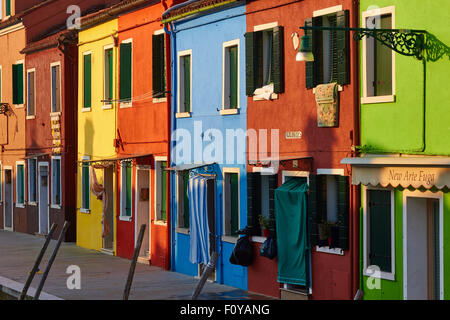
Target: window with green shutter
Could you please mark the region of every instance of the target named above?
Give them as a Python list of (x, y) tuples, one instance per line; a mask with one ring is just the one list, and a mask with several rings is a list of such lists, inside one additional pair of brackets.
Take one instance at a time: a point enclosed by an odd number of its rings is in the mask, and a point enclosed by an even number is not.
[(24, 166), (23, 164), (18, 164), (17, 167), (16, 186), (17, 190), (16, 197), (17, 195), (16, 202), (16, 203), (20, 205), (24, 205), (25, 203), (25, 195)]
[(90, 179), (89, 172), (89, 164), (83, 163), (82, 166), (81, 178), (82, 180), (81, 186), (82, 206), (81, 204), (82, 209), (89, 210), (90, 208), (90, 182), (89, 177)]
[(5, 16), (11, 16), (12, 11), (10, 10), (12, 10), (11, 5), (11, 0), (5, 0)]
[(165, 50), (165, 34), (160, 34), (158, 35), (152, 35), (152, 72), (153, 94), (153, 98), (161, 98), (166, 97), (166, 90), (167, 92), (166, 83), (166, 73)]
[(229, 236), (237, 236), (237, 232), (239, 228), (239, 177), (238, 173), (224, 173), (224, 178), (224, 235)]
[(369, 222), (368, 235), (368, 260), (369, 258), (368, 264), (378, 266), (382, 272), (392, 272), (392, 233), (391, 190), (367, 190), (368, 222)]
[(246, 95), (254, 95), (255, 90), (267, 85), (273, 84), (273, 93), (279, 93), (284, 92), (284, 29), (281, 25), (271, 29), (247, 33), (245, 34), (246, 44)]
[(131, 102), (132, 98), (132, 42), (120, 43), (120, 71), (119, 78), (120, 76), (119, 85), (119, 97), (121, 102)]
[(113, 48), (109, 48), (104, 51), (104, 103), (107, 104), (112, 104), (113, 96), (114, 85), (113, 76)]
[(188, 229), (190, 225), (189, 216), (190, 209), (189, 208), (188, 188), (189, 182), (189, 170), (178, 173), (178, 200), (177, 205), (178, 211), (177, 224), (178, 228), (184, 228)]
[(155, 165), (156, 167), (156, 182), (155, 180), (157, 193), (156, 216), (156, 220), (163, 221), (163, 222), (167, 221), (167, 170), (165, 170), (167, 167), (167, 161), (157, 161)]
[[(223, 77), (223, 109), (234, 109), (238, 108), (238, 84), (239, 82), (238, 77), (239, 69), (238, 52), (238, 45), (230, 45), (224, 48), (223, 67), (224, 72)], [(232, 43), (236, 43), (233, 40)]]
[(92, 88), (92, 78), (91, 71), (92, 73), (91, 58), (91, 54), (84, 54), (83, 57), (83, 107), (86, 108), (91, 108), (91, 96), (92, 96), (91, 92)]
[(126, 180), (125, 191), (126, 196), (125, 213), (126, 216), (131, 216), (132, 208), (132, 170), (131, 163), (127, 163), (125, 172), (126, 176)]
[(123, 161), (121, 164), (121, 187), (120, 191), (121, 199), (121, 205), (120, 216), (123, 217), (130, 218), (132, 215), (132, 161)]
[[(312, 49), (314, 56), (314, 62), (306, 62), (305, 66), (306, 88), (313, 88), (318, 85), (336, 82), (341, 85), (350, 84), (350, 79), (349, 74), (350, 70), (349, 65), (349, 32), (341, 30), (307, 30), (306, 34), (312, 37)], [(310, 18), (305, 20), (305, 26), (322, 27), (349, 27), (349, 14), (348, 9), (327, 15)]]
[(21, 64), (17, 64), (13, 65), (13, 104), (17, 105), (21, 105), (24, 104), (24, 67), (23, 63), (19, 63)]
[(189, 54), (179, 56), (179, 69), (180, 67), (178, 86), (179, 84), (179, 103), (178, 112), (182, 113), (185, 112), (191, 112), (191, 55)]

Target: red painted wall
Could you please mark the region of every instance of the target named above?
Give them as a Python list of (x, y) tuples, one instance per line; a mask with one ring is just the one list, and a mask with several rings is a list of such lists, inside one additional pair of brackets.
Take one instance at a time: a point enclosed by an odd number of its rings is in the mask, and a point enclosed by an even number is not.
[[(344, 90), (340, 93), (339, 128), (317, 128), (317, 115), (315, 97), (311, 89), (305, 89), (305, 63), (295, 61), (296, 52), (293, 47), (291, 34), (297, 32), (301, 38), (304, 33), (298, 27), (304, 25), (305, 19), (312, 17), (314, 11), (342, 4), (342, 10), (350, 10), (350, 24), (353, 18), (352, 1), (325, 0), (321, 1), (305, 0), (271, 9), (275, 5), (273, 1), (267, 0), (260, 0), (247, 3), (247, 31), (253, 31), (254, 26), (274, 22), (284, 27), (285, 61), (285, 90), (276, 101), (254, 101), (251, 96), (247, 101), (247, 129), (279, 129), (280, 140), (279, 149), (281, 158), (304, 157), (308, 156), (313, 157), (311, 170), (311, 174), (316, 174), (316, 168), (343, 168), (347, 176), (349, 173), (346, 167), (340, 164), (341, 159), (351, 155), (351, 147), (354, 142), (351, 137), (354, 130), (354, 86), (358, 85), (351, 76), (351, 84), (344, 86)], [(351, 278), (352, 262), (352, 248), (342, 256), (313, 252), (312, 257), (312, 299), (351, 299), (353, 294)], [(252, 274), (253, 270), (249, 267), (248, 286), (250, 291), (262, 292), (257, 278)], [(284, 139), (285, 131), (303, 131), (302, 139)], [(288, 4), (292, 0), (279, 0), (276, 5)], [(354, 62), (352, 54), (350, 74), (353, 74)], [(252, 166), (248, 166), (248, 170), (252, 171)]]

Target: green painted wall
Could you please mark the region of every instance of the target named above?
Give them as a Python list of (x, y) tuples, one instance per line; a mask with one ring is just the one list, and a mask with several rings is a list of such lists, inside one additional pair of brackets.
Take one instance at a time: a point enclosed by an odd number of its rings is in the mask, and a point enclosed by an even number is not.
[[(416, 151), (421, 149), (423, 145), (423, 120), (422, 120), (424, 81), (423, 63), (417, 59), (396, 54), (395, 62), (396, 82), (395, 102), (387, 103), (365, 104), (361, 105), (361, 144), (365, 152), (387, 152), (438, 155), (450, 155), (450, 143), (448, 138), (450, 134), (450, 91), (447, 86), (450, 81), (450, 60), (445, 57), (436, 62), (426, 62), (426, 122), (425, 147), (424, 152)], [(366, 11), (369, 6), (375, 5), (379, 7), (395, 6), (395, 28), (424, 29), (436, 36), (442, 42), (450, 47), (450, 30), (447, 25), (450, 20), (450, 1), (446, 0), (425, 1), (421, 0), (398, 1), (388, 0), (361, 0), (360, 5), (361, 12)], [(361, 80), (361, 94), (363, 92)], [(361, 66), (361, 79), (363, 78)]]

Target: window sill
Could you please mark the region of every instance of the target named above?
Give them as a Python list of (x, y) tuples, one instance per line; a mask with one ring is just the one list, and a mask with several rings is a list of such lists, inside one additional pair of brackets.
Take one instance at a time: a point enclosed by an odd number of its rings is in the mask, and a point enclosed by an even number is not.
[(155, 220), (154, 223), (154, 225), (167, 226), (167, 222), (165, 222), (162, 220)]
[[(338, 90), (339, 92), (343, 91), (343, 87), (340, 85), (338, 85)], [(313, 88), (313, 94), (317, 93), (316, 92), (316, 88)]]
[(50, 115), (50, 117), (54, 117), (61, 116), (61, 112), (51, 112)]
[(235, 108), (231, 109), (223, 109), (219, 111), (220, 115), (224, 116), (225, 115), (234, 115), (239, 114), (239, 110), (238, 108)]
[(177, 234), (178, 233), (188, 235), (190, 234), (190, 230), (186, 228), (178, 228), (178, 226), (175, 230)]
[(262, 236), (252, 236), (251, 239), (252, 242), (257, 243), (263, 243), (265, 242), (267, 238)]
[(225, 242), (232, 243), (236, 244), (238, 239), (240, 238), (238, 236), (234, 237), (236, 236), (225, 236), (225, 235), (221, 237), (222, 241)]
[(175, 117), (178, 118), (187, 118), (191, 117), (191, 112), (179, 112), (175, 114)]
[[(395, 281), (395, 273), (391, 273), (380, 271), (379, 274), (379, 278), (384, 280)], [(378, 270), (374, 270), (369, 267), (365, 269), (364, 270), (363, 275), (369, 277), (375, 277), (375, 273), (379, 271)]]
[(365, 97), (361, 97), (361, 104), (365, 104), (382, 103), (390, 103), (395, 102), (395, 95), (386, 95), (388, 96), (383, 96)]
[(83, 108), (82, 107), (81, 112), (91, 112), (91, 108), (90, 107), (88, 108)]
[(319, 252), (331, 254), (340, 255), (344, 255), (344, 250), (343, 250), (339, 248), (335, 248), (331, 249), (327, 246), (323, 247), (316, 246), (316, 251)]
[(155, 103), (160, 103), (167, 102), (167, 98), (165, 97), (163, 98), (153, 98), (152, 102)]
[(102, 108), (104, 110), (108, 110), (113, 108), (112, 105), (113, 104), (109, 104), (107, 105), (103, 105)]
[(14, 107), (17, 109), (21, 109), (25, 107), (25, 105), (23, 104), (18, 104), (20, 105), (14, 104)]
[(119, 216), (119, 220), (121, 221), (130, 222), (132, 221), (132, 217), (130, 216)]
[(125, 103), (120, 103), (120, 108), (131, 108), (132, 106), (132, 102), (123, 102)]
[(25, 204), (16, 204), (16, 208), (25, 208)]
[(89, 214), (90, 213), (90, 209), (80, 208), (80, 212), (83, 213)]
[(34, 202), (28, 202), (28, 205), (31, 206), (37, 206), (37, 202), (33, 201)]
[(50, 206), (52, 209), (56, 209), (60, 210), (61, 208), (61, 206), (56, 204), (53, 204)]
[(253, 101), (266, 101), (277, 100), (278, 98), (278, 94), (274, 93), (271, 94), (269, 99), (266, 99), (260, 96), (253, 96)]
[(26, 116), (26, 120), (33, 120), (37, 117), (33, 115), (34, 116)]

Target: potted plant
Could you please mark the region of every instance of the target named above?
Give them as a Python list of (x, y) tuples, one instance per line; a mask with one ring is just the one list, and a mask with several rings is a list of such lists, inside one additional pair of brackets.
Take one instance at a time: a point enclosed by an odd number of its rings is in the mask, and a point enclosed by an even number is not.
[(265, 217), (261, 214), (259, 216), (259, 223), (262, 229), (263, 229), (263, 233), (264, 237), (267, 237), (269, 233), (269, 228), (270, 222), (269, 218)]
[(334, 245), (337, 241), (336, 237), (337, 233), (338, 227), (337, 223), (325, 221), (321, 222), (323, 223), (318, 224), (319, 240), (319, 246), (325, 246), (334, 247)]

